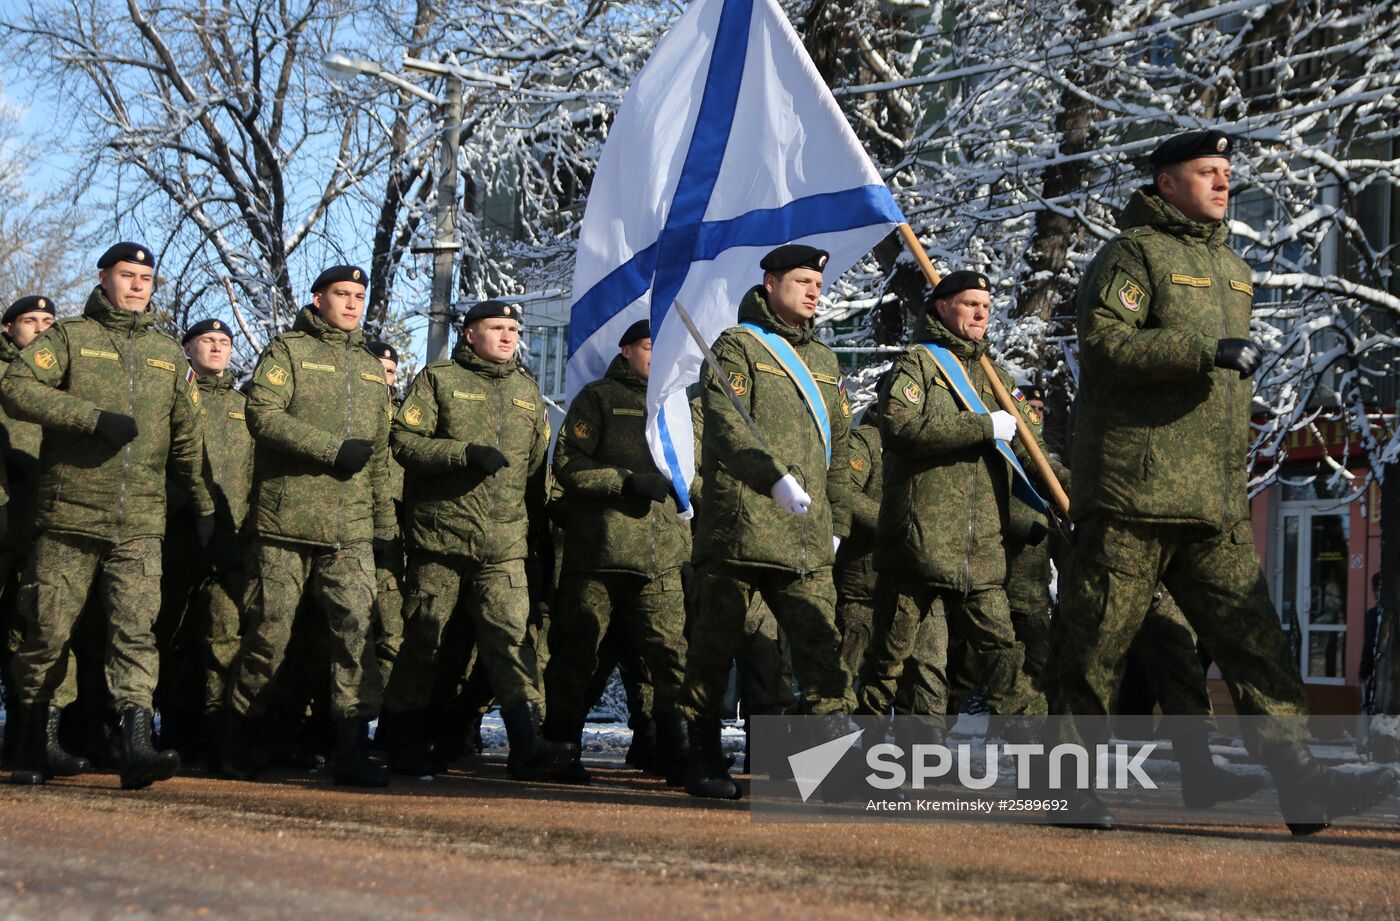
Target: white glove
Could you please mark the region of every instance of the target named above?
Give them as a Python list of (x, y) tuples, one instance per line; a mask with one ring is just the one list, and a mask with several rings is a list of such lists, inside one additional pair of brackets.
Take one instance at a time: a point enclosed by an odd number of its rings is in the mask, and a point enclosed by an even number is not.
[(833, 535), (833, 549), (834, 553), (839, 552), (839, 548), (841, 543), (841, 539), (839, 536)]
[(1010, 442), (1016, 437), (1017, 429), (1015, 417), (1009, 412), (1002, 410), (998, 410), (990, 413), (993, 425), (995, 440)]
[(793, 515), (806, 515), (810, 508), (812, 499), (791, 474), (786, 474), (771, 489), (770, 494), (784, 510)]

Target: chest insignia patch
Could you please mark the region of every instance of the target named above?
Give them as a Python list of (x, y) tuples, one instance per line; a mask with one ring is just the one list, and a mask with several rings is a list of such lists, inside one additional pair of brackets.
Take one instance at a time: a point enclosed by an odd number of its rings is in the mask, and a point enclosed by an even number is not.
[(1129, 280), (1118, 290), (1118, 297), (1123, 306), (1129, 310), (1135, 312), (1141, 309), (1143, 297), (1145, 293), (1143, 289), (1133, 281)]

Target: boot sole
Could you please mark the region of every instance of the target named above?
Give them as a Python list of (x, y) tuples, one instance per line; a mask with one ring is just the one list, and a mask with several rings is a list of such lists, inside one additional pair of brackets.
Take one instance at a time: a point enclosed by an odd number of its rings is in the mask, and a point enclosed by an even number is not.
[(142, 789), (150, 786), (154, 783), (170, 779), (178, 772), (181, 765), (177, 756), (171, 764), (153, 764), (141, 770), (128, 773), (123, 770), (119, 771), (121, 789), (131, 790)]

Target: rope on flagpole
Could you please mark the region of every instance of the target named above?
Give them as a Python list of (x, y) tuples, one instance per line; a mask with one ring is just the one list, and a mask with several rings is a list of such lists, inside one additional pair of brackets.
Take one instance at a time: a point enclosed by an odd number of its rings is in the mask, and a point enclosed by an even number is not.
[[(1018, 435), (1040, 478), (1050, 493), (1061, 515), (1066, 521), (1070, 520), (1069, 499), (1018, 408), (996, 373), (989, 359), (984, 353), (979, 361), (1001, 408), (1009, 413), (1015, 420)], [(900, 223), (898, 229), (905, 246), (918, 263), (930, 285), (935, 288), (941, 279), (920, 242), (908, 223)]]

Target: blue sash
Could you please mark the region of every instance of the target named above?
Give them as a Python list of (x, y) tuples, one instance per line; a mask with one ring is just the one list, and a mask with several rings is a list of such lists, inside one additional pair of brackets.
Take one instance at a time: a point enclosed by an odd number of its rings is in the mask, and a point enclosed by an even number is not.
[(754, 324), (746, 322), (739, 325), (756, 338), (785, 371), (796, 387), (816, 425), (824, 446), (828, 467), (831, 461), (831, 427), (827, 408), (810, 370), (802, 359), (785, 339)]
[[(980, 414), (988, 414), (988, 411), (970, 380), (960, 361), (945, 347), (931, 343), (919, 343), (931, 356), (959, 402), (965, 410)], [(1042, 513), (1048, 513), (1048, 505), (1035, 489), (1008, 443), (1000, 440), (995, 440), (996, 447), (1009, 466), (1013, 474), (1013, 494), (1024, 502)]]

